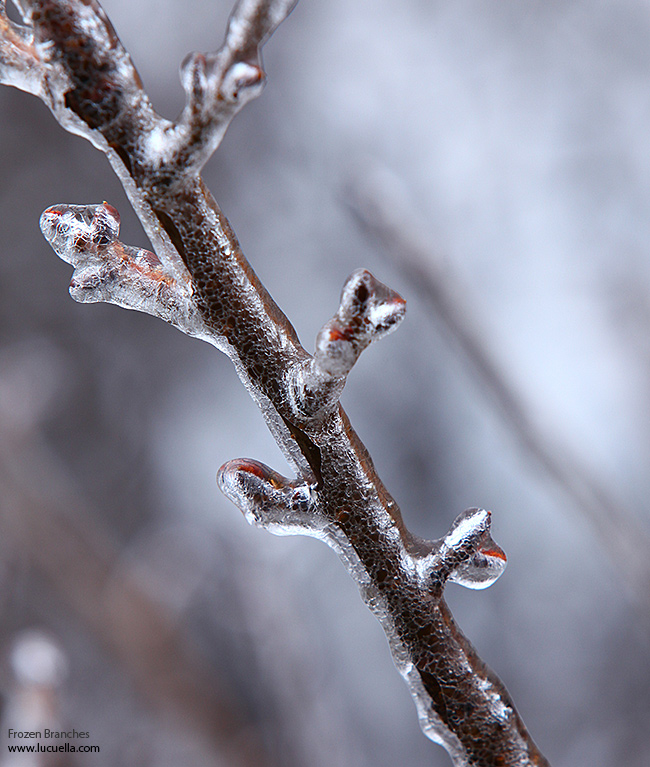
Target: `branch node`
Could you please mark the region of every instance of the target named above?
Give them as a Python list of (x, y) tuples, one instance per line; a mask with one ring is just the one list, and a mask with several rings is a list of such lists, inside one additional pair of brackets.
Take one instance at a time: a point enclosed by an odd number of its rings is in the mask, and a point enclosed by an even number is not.
[(405, 316), (406, 303), (400, 295), (379, 281), (367, 270), (361, 268), (352, 274), (343, 287), (339, 309), (332, 319), (325, 324), (319, 333), (316, 340), (315, 362), (322, 372), (331, 377), (347, 376), (363, 350), (373, 341), (383, 337), (394, 330)]
[(318, 512), (317, 492), (314, 486), (300, 481), (292, 481), (281, 475), (262, 463), (251, 459), (236, 459), (228, 462), (219, 469), (217, 479), (220, 489), (242, 512), (249, 523), (266, 529), (278, 535), (298, 534), (317, 535), (326, 523)]
[(461, 513), (454, 521), (447, 535), (434, 543), (434, 550), (424, 559), (423, 577), (437, 590), (442, 588), (448, 580), (472, 589), (484, 589), (493, 584), (505, 570), (507, 559), (502, 549), (491, 537), (491, 512), (477, 508), (470, 508)]

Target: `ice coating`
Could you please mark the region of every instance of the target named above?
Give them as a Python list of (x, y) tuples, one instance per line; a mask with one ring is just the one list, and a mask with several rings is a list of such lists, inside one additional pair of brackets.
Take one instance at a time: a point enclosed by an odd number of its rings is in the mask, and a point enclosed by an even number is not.
[(118, 237), (120, 226), (120, 216), (116, 209), (106, 203), (99, 205), (64, 205), (52, 206), (41, 214), (40, 225), (42, 233), (60, 258), (73, 266), (80, 265), (91, 258), (91, 253), (95, 254), (105, 246), (111, 245)]
[(120, 221), (119, 213), (114, 207), (105, 202), (97, 205), (58, 205), (50, 207), (41, 215), (40, 224), (43, 234), (60, 258), (74, 267), (69, 293), (77, 302), (88, 303), (103, 301), (157, 316), (174, 325), (190, 336), (206, 337), (205, 326), (191, 296), (190, 286), (175, 280), (166, 274), (158, 257), (150, 251), (125, 245), (118, 240)]
[(289, 480), (261, 463), (250, 459), (232, 460), (220, 468), (217, 478), (220, 488), (242, 512), (249, 523), (266, 528), (277, 534), (302, 534), (315, 535), (318, 531), (318, 518), (314, 511), (316, 504), (316, 488), (306, 483)]
[(440, 555), (447, 554), (454, 564), (450, 568), (449, 580), (468, 588), (481, 589), (489, 587), (502, 575), (506, 567), (507, 561), (505, 553), (492, 538), (490, 533), (491, 521), (491, 512), (481, 509), (473, 508), (467, 510), (457, 517), (447, 535), (441, 542), (439, 551)]
[(406, 304), (403, 298), (373, 277), (367, 270), (360, 269), (354, 272), (343, 287), (339, 309), (333, 318), (320, 331), (316, 341), (315, 362), (322, 371), (332, 376), (342, 376), (347, 375), (363, 350), (374, 340), (381, 338), (394, 330), (405, 316)]
[(9, 22), (0, 1), (0, 79), (41, 96), (64, 127), (85, 137), (108, 155), (159, 255), (130, 247), (118, 241), (119, 217), (110, 205), (54, 206), (42, 215), (43, 232), (58, 254), (75, 268), (70, 292), (79, 301), (106, 301), (159, 316), (189, 334), (204, 338), (228, 353), (298, 475), (292, 480), (249, 458), (229, 462), (219, 471), (219, 484), (250, 521), (278, 533), (301, 533), (324, 538), (338, 553), (387, 633), (394, 658), (414, 697), (424, 732), (447, 749), (457, 767), (519, 767), (548, 764), (531, 740), (507, 692), (455, 624), (442, 595), (448, 579), (473, 588), (488, 586), (505, 567), (505, 555), (491, 539), (489, 513), (475, 508), (462, 514), (442, 541), (420, 542), (407, 531), (398, 508), (379, 478), (367, 452), (337, 401), (346, 379), (364, 347), (394, 329), (405, 314), (404, 300), (364, 270), (354, 273), (344, 287), (338, 311), (319, 334), (313, 358), (302, 348), (290, 323), (271, 298), (244, 257), (233, 231), (197, 173), (222, 138), (229, 122), (246, 101), (259, 93), (264, 78), (259, 47), (294, 5), (292, 0), (240, 0), (231, 16), (225, 42), (219, 52), (190, 56), (181, 72), (188, 103), (175, 124), (158, 117), (126, 52), (96, 0), (29, 0), (25, 17), (32, 28), (23, 31)]

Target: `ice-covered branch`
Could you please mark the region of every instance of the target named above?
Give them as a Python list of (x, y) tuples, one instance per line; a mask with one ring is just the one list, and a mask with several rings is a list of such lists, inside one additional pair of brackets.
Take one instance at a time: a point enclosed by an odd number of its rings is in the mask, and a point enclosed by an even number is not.
[[(411, 534), (338, 401), (348, 373), (367, 344), (391, 331), (405, 314), (404, 300), (365, 271), (355, 272), (344, 287), (338, 311), (319, 333), (314, 357), (303, 349), (291, 324), (272, 299), (245, 258), (230, 225), (197, 174), (234, 114), (259, 88), (263, 78), (258, 48), (294, 5), (291, 1), (240, 0), (230, 20), (224, 46), (215, 54), (190, 56), (182, 70), (188, 101), (178, 124), (161, 119), (153, 110), (128, 55), (95, 0), (24, 0), (24, 18), (33, 28), (36, 67), (46, 85), (38, 91), (65, 128), (84, 135), (107, 154), (153, 244), (156, 255), (123, 245), (117, 240), (119, 217), (111, 205), (55, 206), (42, 215), (43, 232), (58, 254), (76, 268), (70, 291), (78, 301), (107, 301), (153, 313), (227, 352), (297, 474), (292, 480), (253, 460), (230, 461), (219, 472), (219, 485), (251, 521), (278, 533), (305, 533), (323, 539), (336, 550), (387, 633), (396, 663), (412, 691), (426, 735), (445, 746), (457, 766), (518, 767), (548, 764), (529, 736), (505, 688), (480, 659), (455, 624), (442, 596), (447, 579), (476, 588), (490, 585), (503, 570), (506, 557), (490, 536), (490, 513), (474, 508), (460, 515), (444, 539), (426, 542)], [(17, 39), (24, 39), (3, 17), (4, 46), (0, 79), (15, 86), (29, 79)]]
[(41, 216), (40, 224), (43, 234), (59, 257), (74, 267), (69, 293), (77, 301), (84, 303), (105, 302), (151, 314), (171, 323), (190, 336), (206, 338), (206, 328), (194, 302), (189, 284), (175, 279), (165, 272), (158, 257), (150, 251), (125, 245), (118, 240), (120, 217), (116, 209), (105, 202), (98, 205), (61, 205), (49, 207)]
[(218, 51), (209, 54), (193, 53), (186, 58), (181, 67), (181, 80), (186, 93), (186, 106), (179, 120), (169, 133), (170, 147), (180, 168), (199, 170), (218, 146), (231, 120), (244, 105), (261, 92), (265, 79), (260, 50), (263, 43), (292, 10), (298, 0), (239, 0), (230, 17), (224, 43)]

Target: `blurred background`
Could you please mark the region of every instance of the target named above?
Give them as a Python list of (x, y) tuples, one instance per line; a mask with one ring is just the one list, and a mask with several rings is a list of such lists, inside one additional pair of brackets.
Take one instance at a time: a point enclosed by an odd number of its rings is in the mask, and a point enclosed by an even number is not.
[[(310, 350), (318, 329), (336, 310), (341, 285), (354, 268), (365, 267), (408, 299), (408, 316), (397, 333), (366, 351), (350, 378), (342, 401), (414, 534), (441, 537), (460, 510), (475, 505), (493, 509), (493, 535), (509, 555), (509, 568), (485, 593), (449, 586), (447, 597), (463, 631), (506, 684), (534, 738), (554, 767), (642, 767), (650, 763), (650, 555), (650, 132), (650, 4), (644, 0), (528, 0), (303, 0), (266, 46), (267, 89), (238, 116), (203, 176), (233, 225), (255, 269)], [(4, 87), (0, 94), (0, 764), (6, 765), (6, 727), (52, 721), (88, 734), (101, 753), (68, 755), (64, 764), (103, 766), (383, 767), (451, 764), (446, 752), (420, 734), (413, 702), (392, 663), (384, 635), (333, 552), (314, 539), (278, 538), (251, 527), (216, 488), (215, 471), (231, 457), (255, 457), (286, 473), (287, 466), (225, 356), (152, 318), (106, 305), (76, 305), (67, 295), (70, 267), (56, 258), (37, 229), (40, 212), (50, 204), (111, 202), (121, 213), (123, 242), (149, 246), (105, 158), (80, 139), (66, 134), (37, 99)], [(177, 68), (188, 51), (215, 49), (222, 40), (230, 5), (206, 0), (107, 0), (103, 4), (134, 61), (158, 111), (172, 118), (183, 108)]]

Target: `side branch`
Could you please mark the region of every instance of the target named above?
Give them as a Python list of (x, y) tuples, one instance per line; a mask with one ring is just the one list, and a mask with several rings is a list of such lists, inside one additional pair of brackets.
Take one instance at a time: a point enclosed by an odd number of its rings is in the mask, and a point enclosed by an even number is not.
[(314, 356), (298, 365), (289, 381), (292, 406), (296, 413), (305, 418), (317, 418), (334, 411), (349, 373), (364, 349), (371, 343), (394, 331), (405, 316), (406, 303), (402, 297), (379, 281), (367, 270), (359, 269), (352, 274), (343, 287), (339, 309), (331, 320), (326, 323), (318, 333)]
[(77, 301), (83, 303), (107, 302), (129, 309), (138, 310), (163, 319), (190, 336), (201, 337), (206, 336), (206, 327), (192, 297), (191, 286), (168, 275), (158, 257), (150, 251), (125, 245), (118, 240), (120, 217), (116, 209), (105, 202), (99, 205), (59, 205), (50, 207), (41, 215), (40, 224), (43, 234), (59, 257), (74, 267), (69, 293)]
[(230, 16), (224, 43), (218, 51), (209, 54), (193, 53), (186, 58), (181, 67), (181, 80), (186, 93), (186, 107), (170, 133), (170, 155), (167, 162), (177, 165), (180, 173), (190, 167), (197, 173), (220, 143), (232, 119), (245, 104), (261, 92), (265, 78), (261, 56), (261, 46), (293, 9), (298, 0), (239, 0)]

